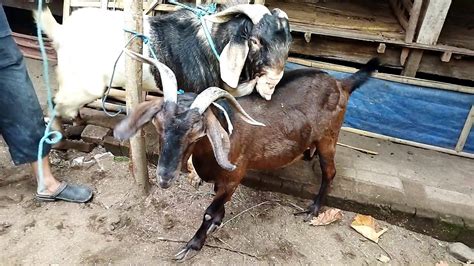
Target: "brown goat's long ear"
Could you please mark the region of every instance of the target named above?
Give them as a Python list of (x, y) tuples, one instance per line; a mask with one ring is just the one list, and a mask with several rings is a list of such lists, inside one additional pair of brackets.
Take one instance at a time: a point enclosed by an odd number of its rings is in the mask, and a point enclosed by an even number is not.
[(132, 113), (131, 115), (130, 115), (115, 126), (114, 131), (114, 138), (121, 140), (126, 140), (133, 136), (137, 131), (154, 117), (160, 110), (164, 99), (160, 98), (153, 101), (148, 101), (140, 103)]
[(237, 88), (239, 80), (240, 75), (245, 64), (248, 53), (249, 52), (248, 41), (243, 39), (238, 40), (232, 39), (224, 48), (220, 56), (220, 66), (221, 78), (226, 84), (232, 88)]
[(228, 159), (230, 148), (230, 142), (229, 137), (227, 133), (221, 125), (210, 109), (205, 112), (205, 119), (207, 135), (213, 149), (214, 155), (219, 166), (224, 169), (228, 171), (233, 171), (236, 167)]

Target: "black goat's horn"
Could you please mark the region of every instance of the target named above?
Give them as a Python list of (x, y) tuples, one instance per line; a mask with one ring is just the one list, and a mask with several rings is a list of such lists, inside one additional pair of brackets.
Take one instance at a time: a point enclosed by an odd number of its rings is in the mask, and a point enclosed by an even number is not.
[(265, 126), (264, 124), (257, 121), (252, 118), (229, 92), (226, 91), (217, 87), (209, 87), (198, 95), (192, 104), (191, 103), (190, 109), (197, 108), (200, 114), (203, 114), (210, 105), (215, 101), (220, 98), (226, 98), (238, 112), (242, 114), (243, 120), (252, 125)]
[(267, 7), (263, 5), (259, 4), (239, 4), (241, 5), (236, 5), (228, 8), (220, 12), (206, 17), (210, 21), (217, 23), (223, 23), (229, 21), (233, 15), (237, 14), (242, 13), (248, 16), (252, 20), (253, 24), (258, 24), (262, 18), (266, 14), (271, 14)]
[(176, 77), (173, 71), (169, 67), (155, 59), (147, 57), (133, 51), (129, 50), (125, 48), (124, 52), (131, 57), (137, 60), (148, 64), (153, 65), (157, 68), (160, 74), (162, 83), (164, 98), (164, 102), (172, 102), (177, 103), (177, 82)]

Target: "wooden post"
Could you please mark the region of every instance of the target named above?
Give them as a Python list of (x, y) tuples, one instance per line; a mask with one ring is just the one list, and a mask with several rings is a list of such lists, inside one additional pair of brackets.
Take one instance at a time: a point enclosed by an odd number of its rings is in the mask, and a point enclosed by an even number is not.
[(455, 149), (457, 152), (461, 152), (463, 149), (468, 137), (474, 122), (474, 104), (471, 108), (469, 113), (468, 114), (466, 121), (462, 130), (456, 146)]
[[(431, 45), (435, 45), (437, 42), (442, 29), (449, 10), (451, 4), (451, 0), (430, 0), (426, 9), (416, 41), (418, 43)], [(423, 50), (413, 50), (408, 57), (405, 67), (403, 71), (403, 75), (414, 77), (418, 71), (419, 65), (422, 59), (423, 54)]]
[[(146, 193), (149, 187), (147, 163), (146, 158), (146, 148), (143, 130), (139, 130), (135, 136), (130, 139), (130, 147), (131, 169), (132, 175), (142, 192)], [(141, 91), (142, 85), (142, 63), (124, 54), (125, 59), (126, 85), (126, 91), (127, 113), (130, 113), (132, 109), (142, 101), (142, 95)], [(143, 0), (126, 0), (124, 5), (125, 21), (125, 28), (139, 33), (143, 32)], [(142, 54), (142, 40), (137, 38), (131, 42), (128, 48), (132, 51)], [(125, 33), (126, 40), (129, 40), (133, 35), (129, 33)]]

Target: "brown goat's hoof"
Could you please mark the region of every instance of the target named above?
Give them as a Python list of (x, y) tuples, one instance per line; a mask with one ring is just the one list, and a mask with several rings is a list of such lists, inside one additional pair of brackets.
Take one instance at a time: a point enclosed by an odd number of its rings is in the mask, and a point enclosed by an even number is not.
[(319, 213), (319, 208), (317, 208), (317, 209), (311, 206), (310, 207), (308, 210), (294, 213), (295, 216), (300, 215), (306, 215), (304, 219), (302, 220), (305, 222), (309, 222), (314, 217), (318, 217)]

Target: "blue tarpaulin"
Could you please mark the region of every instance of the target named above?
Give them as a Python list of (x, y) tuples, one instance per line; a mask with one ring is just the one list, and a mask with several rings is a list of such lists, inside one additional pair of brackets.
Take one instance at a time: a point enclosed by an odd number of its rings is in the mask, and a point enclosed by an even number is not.
[[(450, 149), (454, 149), (456, 145), (471, 107), (474, 103), (474, 95), (464, 93), (424, 87), (372, 78), (351, 95), (345, 117), (344, 126), (350, 127), (389, 136)], [(474, 132), (472, 128), (463, 150), (465, 152), (474, 153)], [(323, 70), (337, 78), (343, 78), (352, 74), (333, 71)], [(288, 63), (286, 67), (288, 70), (307, 67), (298, 64)]]

